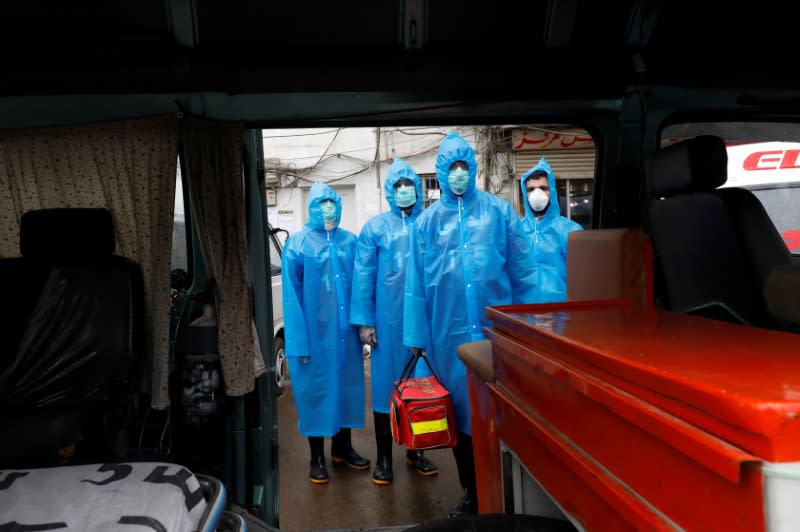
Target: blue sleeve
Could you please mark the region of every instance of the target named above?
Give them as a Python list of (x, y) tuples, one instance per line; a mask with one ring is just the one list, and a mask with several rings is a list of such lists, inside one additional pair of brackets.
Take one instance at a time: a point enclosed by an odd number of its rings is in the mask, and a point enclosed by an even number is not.
[(537, 302), (537, 276), (536, 265), (530, 243), (530, 237), (525, 230), (524, 219), (520, 219), (512, 210), (511, 215), (507, 217), (507, 230), (508, 254), (507, 259), (508, 271), (511, 287), (513, 304), (528, 304)]
[(308, 341), (307, 327), (302, 307), (303, 287), (303, 255), (297, 248), (299, 235), (288, 239), (282, 255), (282, 290), (284, 314), (285, 340), (285, 353), (287, 357), (310, 356)]
[(350, 321), (352, 325), (358, 325), (375, 326), (375, 309), (376, 301), (375, 296), (378, 265), (377, 247), (374, 241), (372, 233), (367, 223), (362, 230), (357, 240), (355, 254), (351, 300), (351, 312)]
[[(416, 365), (415, 370), (412, 375), (412, 377), (417, 378), (422, 378), (432, 376), (433, 374), (429, 365), (430, 361), (426, 353), (426, 357), (420, 357)], [(428, 360), (427, 364), (425, 359)]]
[(425, 244), (419, 226), (415, 223), (409, 235), (409, 253), (406, 277), (403, 318), (403, 344), (408, 347), (425, 348), (429, 344), (430, 332), (426, 306), (424, 279)]

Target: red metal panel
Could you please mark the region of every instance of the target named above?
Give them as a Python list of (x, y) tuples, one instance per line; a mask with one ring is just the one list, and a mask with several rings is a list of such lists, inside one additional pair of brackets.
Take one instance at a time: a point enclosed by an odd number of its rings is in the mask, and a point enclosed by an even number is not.
[(478, 492), (479, 513), (504, 513), (502, 469), (499, 440), (495, 429), (496, 423), (496, 410), (488, 385), (469, 369), (467, 373), (468, 383), (468, 391), (471, 409), (471, 426), (474, 437), (472, 441), (476, 470), (476, 481)]
[(797, 335), (743, 326), (671, 312), (616, 304), (610, 305), (589, 302), (582, 305), (572, 304), (532, 305), (486, 309), (496, 330), (517, 338), (525, 345), (556, 360), (566, 362), (616, 386), (763, 459), (775, 462), (800, 460), (800, 360)]
[(633, 493), (610, 476), (578, 448), (563, 438), (544, 421), (511, 396), (501, 391), (494, 385), (490, 385), (495, 398), (499, 417), (497, 429), (501, 438), (515, 453), (527, 469), (556, 501), (563, 510), (576, 519), (588, 530), (674, 530), (673, 526)]
[[(571, 366), (534, 351), (521, 343), (496, 332), (487, 331), (492, 342), (498, 391), (515, 400), (533, 416), (541, 416), (555, 432), (571, 442), (607, 472), (680, 525), (692, 529), (722, 528), (728, 530), (758, 530), (763, 528), (762, 484), (755, 468), (743, 467), (748, 462), (759, 462), (756, 458), (637, 398)], [(502, 425), (501, 438), (514, 429)]]

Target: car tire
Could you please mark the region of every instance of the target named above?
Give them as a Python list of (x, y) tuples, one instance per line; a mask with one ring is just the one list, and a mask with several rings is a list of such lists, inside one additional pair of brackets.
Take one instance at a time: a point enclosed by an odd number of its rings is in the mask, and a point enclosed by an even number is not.
[(289, 383), (288, 364), (285, 354), (284, 339), (278, 336), (274, 341), (273, 350), (275, 369), (275, 380), (276, 394), (279, 395), (283, 394)]

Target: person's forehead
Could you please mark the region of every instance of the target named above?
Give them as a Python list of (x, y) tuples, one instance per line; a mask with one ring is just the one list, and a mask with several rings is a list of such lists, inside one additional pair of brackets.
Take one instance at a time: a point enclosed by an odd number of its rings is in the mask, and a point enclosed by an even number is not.
[(548, 186), (548, 180), (546, 176), (534, 176), (526, 179), (526, 187), (530, 188), (540, 186)]
[(457, 160), (452, 163), (451, 166), (461, 166), (468, 167), (468, 165), (466, 161), (461, 160)]

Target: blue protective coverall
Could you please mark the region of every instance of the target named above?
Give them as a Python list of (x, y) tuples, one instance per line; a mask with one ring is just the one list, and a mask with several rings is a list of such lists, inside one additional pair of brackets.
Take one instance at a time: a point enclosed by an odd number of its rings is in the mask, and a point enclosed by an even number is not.
[[(583, 229), (581, 225), (561, 215), (554, 175), (546, 159), (542, 157), (538, 164), (523, 174), (520, 179), (520, 185), (525, 211), (524, 226), (530, 240), (530, 244), (536, 265), (536, 292), (532, 303), (562, 302), (567, 300), (566, 266), (567, 248), (567, 239), (570, 232)], [(537, 220), (527, 198), (526, 181), (535, 171), (544, 171), (547, 175), (550, 193), (549, 204), (541, 219)]]
[[(304, 436), (332, 437), (342, 428), (362, 428), (364, 424), (364, 374), (362, 349), (356, 328), (350, 325), (349, 310), (356, 237), (353, 233), (338, 227), (341, 217), (341, 198), (331, 187), (318, 183), (312, 186), (309, 195), (309, 221), (301, 231), (287, 238), (282, 257), (282, 281), (285, 333), (285, 345), (298, 417), (298, 430)], [(337, 205), (337, 228), (327, 232), (323, 222), (320, 204), (325, 199), (332, 199)], [(300, 357), (310, 357), (305, 363)]]
[[(466, 368), (457, 356), (456, 350), (459, 344), (484, 339), (483, 328), (491, 324), (485, 316), (485, 307), (490, 306), (530, 302), (533, 296), (535, 272), (527, 237), (522, 230), (521, 220), (507, 201), (477, 189), (475, 182), (477, 167), (474, 149), (455, 132), (450, 132), (441, 143), (436, 161), (436, 171), (442, 198), (425, 210), (415, 222), (411, 237), (404, 309), (403, 341), (407, 347), (424, 347), (434, 368), (452, 395), (459, 431), (471, 435), (469, 405), (467, 395)], [(459, 197), (448, 186), (449, 165), (458, 160), (467, 162), (469, 170), (469, 182), (465, 193)], [(419, 362), (417, 375), (423, 374), (427, 368)]]
[[(390, 396), (394, 381), (398, 380), (411, 355), (409, 349), (403, 345), (403, 308), (406, 272), (409, 251), (408, 240), (414, 221), (423, 211), (423, 197), (421, 181), (413, 169), (397, 157), (389, 168), (384, 188), (390, 211), (373, 217), (365, 224), (358, 238), (354, 270), (353, 287), (351, 302), (351, 324), (375, 327), (377, 343), (371, 350), (372, 409), (376, 412), (389, 413)], [(394, 197), (394, 186), (402, 178), (410, 180), (416, 188), (417, 201), (408, 216), (396, 204)]]

